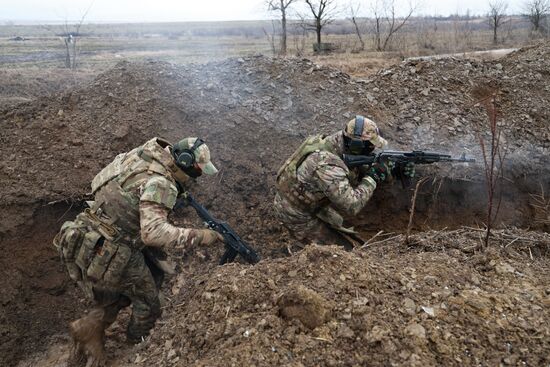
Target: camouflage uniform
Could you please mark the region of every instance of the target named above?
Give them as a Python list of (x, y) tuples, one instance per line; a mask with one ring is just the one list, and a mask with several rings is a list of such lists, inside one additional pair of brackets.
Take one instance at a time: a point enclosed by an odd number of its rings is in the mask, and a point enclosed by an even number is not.
[[(72, 323), (71, 332), (76, 340), (86, 341), (90, 320), (95, 320), (97, 328), (103, 330), (114, 321), (121, 308), (132, 304), (132, 313), (127, 332), (130, 341), (138, 341), (149, 332), (160, 315), (159, 288), (162, 281), (163, 272), (143, 254), (146, 248), (160, 250), (166, 246), (190, 247), (202, 242), (205, 230), (174, 227), (168, 220), (168, 215), (176, 202), (178, 191), (177, 185), (189, 179), (174, 162), (168, 142), (155, 138), (129, 152), (120, 154), (92, 180), (92, 190), (95, 200), (90, 208), (79, 214), (74, 221), (64, 223), (54, 242), (58, 249), (72, 279), (78, 282), (89, 298), (93, 299), (99, 307), (84, 318)], [(208, 148), (204, 144), (195, 154), (199, 156), (198, 161), (210, 164), (204, 169), (216, 170), (211, 163)], [(102, 357), (102, 347), (96, 354)]]
[[(353, 185), (355, 174), (348, 169), (341, 157), (344, 152), (343, 135), (341, 131), (324, 138), (308, 138), (321, 143), (310, 143), (319, 147), (312, 152), (308, 152), (304, 145), (308, 145), (307, 140), (283, 166), (277, 176), (277, 191), (274, 202), (275, 215), (290, 231), (303, 244), (314, 242), (321, 244), (335, 243), (348, 246), (349, 242), (337, 234), (333, 229), (343, 232), (353, 233), (350, 229), (344, 228), (342, 213), (353, 215), (358, 214), (372, 196), (377, 186), (376, 181), (368, 176), (363, 177), (357, 185)], [(386, 143), (380, 136), (368, 136), (379, 148)], [(289, 167), (294, 159), (295, 167)]]

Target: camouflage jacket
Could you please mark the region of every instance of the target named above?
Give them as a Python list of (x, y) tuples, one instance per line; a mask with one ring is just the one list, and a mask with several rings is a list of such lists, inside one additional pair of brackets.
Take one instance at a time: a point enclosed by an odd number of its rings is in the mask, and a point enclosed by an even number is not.
[[(355, 216), (365, 205), (372, 196), (377, 185), (373, 179), (367, 176), (361, 179), (358, 185), (352, 186), (352, 174), (341, 158), (343, 153), (343, 140), (342, 133), (338, 132), (326, 138), (329, 142), (328, 146), (334, 147), (330, 150), (316, 151), (308, 155), (296, 170), (297, 180), (301, 186), (299, 189), (313, 208), (318, 207), (329, 209), (320, 211), (315, 215), (325, 221), (337, 226), (341, 225), (342, 220), (335, 211)], [(286, 206), (286, 208), (281, 208), (294, 218), (311, 216), (307, 209), (294, 204), (290, 198), (279, 190), (279, 196), (276, 200), (276, 206)], [(329, 215), (333, 218), (325, 218)]]
[(169, 144), (161, 139), (155, 138), (127, 153), (120, 154), (92, 180), (92, 192), (95, 196), (95, 201), (92, 208), (94, 212), (121, 232), (131, 237), (142, 245), (157, 247), (168, 246), (186, 246), (193, 245), (201, 241), (200, 232), (196, 230), (176, 227), (169, 222), (168, 216), (176, 202), (178, 191), (174, 177), (178, 170), (169, 151)]

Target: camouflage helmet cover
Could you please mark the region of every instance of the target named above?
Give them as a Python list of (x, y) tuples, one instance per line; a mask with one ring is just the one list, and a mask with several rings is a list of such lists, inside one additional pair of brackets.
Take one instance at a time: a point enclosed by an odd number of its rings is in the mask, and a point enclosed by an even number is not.
[[(211, 161), (210, 150), (206, 144), (200, 144), (194, 151), (195, 160), (197, 164), (201, 169), (203, 173), (210, 175), (216, 174), (218, 171)], [(174, 143), (173, 149), (181, 151), (187, 149), (191, 149), (195, 143), (198, 138), (194, 137), (189, 137), (181, 140), (175, 144)]]
[[(364, 141), (370, 141), (376, 148), (381, 149), (387, 146), (387, 141), (380, 136), (379, 130), (375, 122), (365, 117), (363, 129), (360, 139)], [(344, 136), (351, 138), (355, 138), (354, 134), (356, 119), (351, 119), (345, 126), (343, 132)]]

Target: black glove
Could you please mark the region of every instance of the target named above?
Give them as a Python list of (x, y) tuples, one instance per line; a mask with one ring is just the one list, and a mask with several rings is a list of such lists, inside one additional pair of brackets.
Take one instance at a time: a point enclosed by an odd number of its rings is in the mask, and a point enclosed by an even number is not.
[(365, 176), (369, 176), (378, 184), (385, 181), (389, 178), (389, 173), (390, 171), (385, 163), (380, 162), (379, 164), (375, 162), (371, 165), (362, 167), (363, 172)]
[(392, 170), (392, 175), (395, 177), (404, 177), (409, 179), (413, 179), (415, 176), (415, 164), (412, 162), (408, 162), (404, 164), (399, 164), (395, 166)]
[(407, 162), (403, 170), (403, 172), (405, 176), (411, 178), (411, 179), (414, 178), (415, 174), (415, 164), (412, 162)]

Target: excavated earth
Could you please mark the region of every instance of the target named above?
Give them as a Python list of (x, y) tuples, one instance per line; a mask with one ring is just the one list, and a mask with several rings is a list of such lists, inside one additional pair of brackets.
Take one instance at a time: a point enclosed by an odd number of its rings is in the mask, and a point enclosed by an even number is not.
[[(361, 81), (334, 69), (321, 67), (308, 60), (252, 57), (198, 65), (179, 66), (161, 62), (121, 63), (84, 85), (0, 110), (1, 175), (0, 262), (0, 365), (59, 365), (66, 357), (66, 323), (90, 306), (64, 274), (50, 243), (59, 225), (80, 211), (93, 176), (116, 155), (158, 135), (173, 141), (185, 136), (201, 136), (210, 144), (215, 163), (221, 168), (217, 177), (201, 179), (195, 190), (196, 196), (215, 215), (228, 221), (265, 259), (253, 267), (242, 264), (215, 266), (222, 248), (171, 252), (178, 260), (178, 275), (166, 283), (164, 315), (150, 337), (133, 349), (123, 343), (124, 317), (109, 330), (108, 350), (114, 365), (388, 365), (545, 365), (550, 363), (548, 228), (549, 155), (550, 46), (538, 45), (490, 62), (460, 60), (408, 61)], [(383, 230), (368, 246), (349, 253), (333, 247), (311, 247), (295, 253), (292, 241), (271, 214), (275, 171), (307, 134), (335, 132), (357, 113), (367, 114), (378, 121), (392, 149), (424, 149), (468, 155), (482, 161), (478, 138), (488, 139), (488, 118), (481, 99), (492, 91), (497, 94), (498, 118), (505, 158), (498, 200), (500, 230), (485, 253), (478, 252), (486, 201), (483, 164), (419, 166), (418, 174), (431, 177), (419, 194), (413, 228), (418, 231), (406, 245), (401, 234), (408, 224), (411, 192), (396, 185), (382, 187), (358, 218), (348, 219), (367, 238)], [(184, 225), (201, 225), (189, 208), (176, 212), (174, 219)]]

